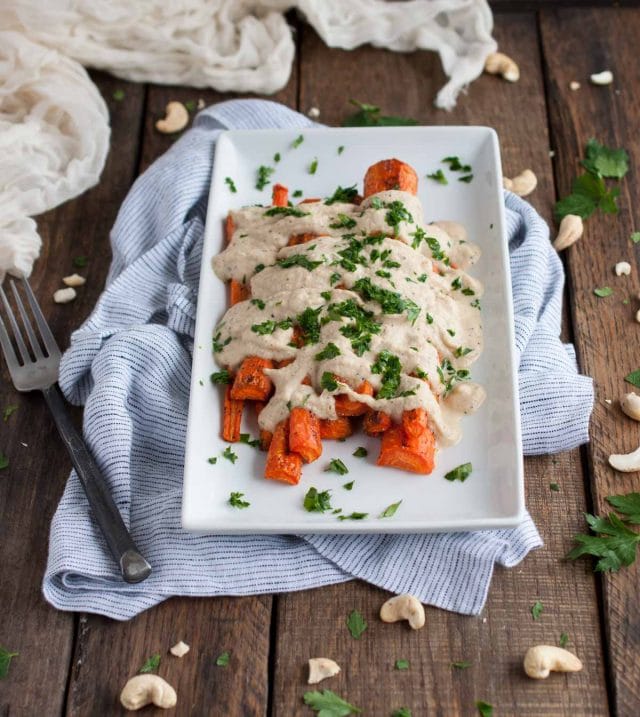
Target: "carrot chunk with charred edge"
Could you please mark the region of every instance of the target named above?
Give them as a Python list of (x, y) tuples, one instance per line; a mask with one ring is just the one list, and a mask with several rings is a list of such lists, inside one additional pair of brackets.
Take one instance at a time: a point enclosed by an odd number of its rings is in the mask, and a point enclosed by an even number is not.
[(250, 286), (241, 283), (234, 279), (230, 279), (230, 294), (229, 301), (232, 306), (242, 301), (247, 300), (250, 296)]
[(377, 435), (383, 433), (389, 429), (392, 424), (391, 417), (387, 414), (381, 411), (375, 410), (368, 410), (363, 421), (363, 429), (366, 434), (371, 435)]
[[(365, 414), (369, 408), (365, 404), (350, 398), (346, 395), (339, 395), (335, 397), (335, 405), (337, 416), (357, 416)], [(373, 387), (368, 381), (365, 380), (355, 389), (358, 394), (373, 396)], [(338, 380), (343, 380), (338, 377), (335, 378)]]
[(409, 165), (397, 159), (390, 159), (380, 161), (369, 167), (365, 175), (364, 182), (364, 196), (366, 197), (379, 192), (390, 190), (398, 190), (408, 192), (416, 196), (418, 185), (418, 178), (414, 169)]
[(319, 420), (315, 414), (301, 407), (296, 407), (292, 409), (289, 418), (289, 447), (290, 451), (301, 456), (305, 463), (309, 463), (317, 459), (322, 453), (322, 446)]
[(236, 400), (231, 397), (231, 386), (227, 385), (225, 392), (223, 410), (223, 420), (222, 435), (223, 439), (229, 442), (238, 442), (240, 437), (241, 424), (244, 401), (240, 400)]
[(278, 183), (273, 186), (272, 195), (272, 205), (279, 207), (286, 207), (288, 202), (288, 188)]
[(352, 427), (348, 417), (340, 417), (336, 419), (320, 419), (320, 435), (322, 439), (339, 440), (346, 438), (352, 434)]
[(402, 425), (390, 428), (382, 436), (380, 453), (376, 465), (394, 467), (411, 472), (422, 474), (428, 474), (432, 472), (435, 464), (435, 437), (428, 425), (426, 410), (421, 408), (403, 412)]
[(300, 482), (302, 467), (302, 459), (299, 455), (289, 452), (288, 448), (289, 438), (289, 421), (288, 419), (279, 423), (274, 432), (268, 452), (266, 462), (264, 475), (266, 479), (280, 481), (294, 485)]
[(273, 368), (273, 361), (254, 356), (250, 356), (244, 359), (235, 377), (231, 390), (231, 398), (238, 400), (246, 400), (265, 401), (269, 396), (272, 390), (273, 386), (271, 379), (263, 373), (265, 368)]

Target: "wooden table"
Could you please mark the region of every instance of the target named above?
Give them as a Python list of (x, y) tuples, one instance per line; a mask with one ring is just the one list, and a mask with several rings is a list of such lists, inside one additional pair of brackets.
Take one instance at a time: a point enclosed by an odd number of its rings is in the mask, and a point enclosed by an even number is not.
[[(496, 715), (640, 715), (640, 620), (638, 564), (614, 574), (593, 574), (590, 561), (564, 562), (574, 534), (584, 530), (583, 511), (606, 512), (605, 496), (639, 489), (638, 475), (617, 475), (606, 465), (609, 453), (633, 450), (639, 444), (640, 428), (604, 399), (617, 399), (627, 390), (622, 377), (639, 366), (637, 253), (628, 236), (640, 227), (639, 192), (640, 122), (640, 9), (553, 9), (541, 2), (537, 10), (497, 10), (495, 34), (501, 49), (518, 60), (522, 79), (515, 85), (487, 75), (476, 81), (451, 114), (436, 110), (431, 103), (444, 78), (437, 56), (426, 52), (399, 54), (367, 47), (349, 53), (326, 48), (309, 27), (297, 25), (298, 56), (290, 82), (274, 99), (305, 112), (319, 106), (322, 121), (336, 126), (349, 111), (349, 97), (376, 104), (389, 113), (415, 117), (422, 124), (485, 124), (498, 129), (507, 177), (532, 167), (540, 182), (530, 201), (549, 220), (554, 199), (568, 192), (587, 138), (628, 149), (633, 170), (621, 184), (620, 216), (595, 215), (588, 222), (585, 237), (564, 255), (567, 274), (565, 337), (575, 343), (582, 371), (594, 377), (597, 391), (589, 446), (559, 455), (526, 459), (527, 503), (546, 543), (512, 570), (497, 569), (482, 616), (466, 617), (427, 607), (427, 628), (421, 632), (383, 624), (375, 617), (387, 594), (360, 581), (292, 594), (240, 598), (172, 599), (126, 623), (117, 623), (99, 616), (58, 612), (43, 601), (41, 590), (50, 521), (71, 467), (39, 395), (16, 395), (3, 366), (1, 407), (18, 403), (18, 411), (0, 427), (0, 446), (11, 463), (0, 475), (0, 645), (20, 653), (0, 687), (0, 715), (119, 715), (119, 689), (148, 656), (184, 638), (193, 648), (185, 659), (164, 659), (159, 672), (178, 689), (177, 715), (311, 715), (302, 702), (308, 657), (327, 654), (342, 664), (343, 674), (325, 684), (371, 715), (383, 716), (404, 705), (415, 715), (473, 715), (477, 699), (494, 704)], [(44, 244), (32, 284), (62, 346), (93, 308), (104, 282), (110, 258), (108, 233), (132, 181), (174, 141), (153, 129), (168, 100), (216, 102), (227, 97), (211, 91), (129, 84), (96, 72), (94, 77), (112, 112), (112, 147), (100, 184), (84, 195), (37, 219)], [(541, 642), (556, 644), (562, 631), (585, 664), (582, 673), (535, 682), (522, 675), (521, 660), (527, 647)], [(78, 254), (88, 256), (88, 283), (71, 305), (55, 305), (50, 298)], [(351, 639), (344, 618), (354, 607), (362, 611), (370, 626), (362, 640)], [(615, 82), (610, 88), (589, 85), (589, 74), (607, 68), (614, 70)], [(624, 258), (634, 264), (631, 277), (614, 277), (613, 265)], [(606, 284), (616, 288), (613, 298), (596, 299), (592, 288)], [(233, 652), (228, 668), (215, 667), (215, 657), (226, 649)], [(537, 599), (544, 603), (544, 614), (534, 622), (529, 609)], [(400, 672), (392, 667), (399, 657), (410, 660), (411, 670)], [(470, 669), (454, 670), (451, 661), (471, 660)], [(569, 91), (570, 80), (580, 80), (581, 90)], [(112, 96), (118, 88), (126, 93), (120, 102)]]

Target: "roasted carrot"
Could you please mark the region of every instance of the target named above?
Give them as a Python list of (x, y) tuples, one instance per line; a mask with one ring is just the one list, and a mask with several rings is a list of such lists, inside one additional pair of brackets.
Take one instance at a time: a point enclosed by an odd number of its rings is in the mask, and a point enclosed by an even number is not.
[(396, 189), (414, 194), (417, 194), (418, 180), (415, 170), (409, 165), (397, 159), (383, 160), (369, 167), (365, 175), (364, 182), (364, 196), (366, 197), (379, 192)]
[[(367, 405), (354, 399), (349, 398), (347, 395), (339, 395), (335, 397), (335, 405), (337, 416), (356, 416), (365, 414), (367, 411)], [(373, 396), (373, 387), (368, 381), (365, 380), (355, 389), (358, 394)], [(338, 380), (343, 380), (338, 377), (335, 378)]]
[(288, 246), (296, 246), (300, 244), (307, 243), (318, 236), (314, 233), (303, 233), (301, 234), (291, 235), (288, 241)]
[(264, 475), (266, 479), (282, 481), (294, 485), (300, 481), (302, 466), (302, 459), (299, 455), (289, 452), (288, 448), (289, 438), (289, 422), (288, 419), (279, 423), (273, 434), (267, 457)]
[(299, 204), (316, 203), (320, 202), (322, 200), (319, 198), (305, 198), (299, 202)]
[(290, 451), (301, 456), (304, 462), (308, 463), (317, 459), (322, 454), (322, 446), (319, 420), (315, 414), (301, 407), (294, 407), (291, 412), (289, 418), (289, 447)]
[(394, 467), (415, 473), (428, 474), (432, 472), (435, 464), (435, 436), (429, 426), (426, 411), (422, 408), (404, 412), (401, 425), (390, 428), (382, 436), (380, 452), (377, 461), (377, 465)]
[(320, 435), (322, 439), (339, 440), (346, 438), (352, 434), (352, 427), (349, 418), (345, 417), (340, 417), (334, 420), (328, 419), (320, 419)]
[(272, 192), (272, 205), (279, 207), (286, 207), (288, 203), (288, 188), (280, 184), (274, 184)]
[(250, 287), (234, 279), (231, 279), (230, 284), (230, 294), (229, 301), (232, 306), (240, 302), (248, 299), (250, 295)]
[(229, 442), (238, 442), (240, 437), (241, 424), (244, 401), (240, 400), (236, 400), (231, 397), (231, 385), (226, 385), (223, 408), (223, 420), (222, 435), (223, 439)]
[[(260, 448), (264, 451), (267, 451), (271, 442), (272, 436), (271, 432), (260, 428), (259, 431)], [(260, 414), (265, 407), (267, 403), (259, 401), (253, 403), (256, 414), (256, 418), (259, 418)]]
[(229, 212), (226, 218), (225, 225), (225, 239), (227, 243), (230, 243), (234, 232), (235, 231), (235, 227), (231, 213)]
[(263, 401), (267, 400), (273, 387), (272, 381), (264, 372), (264, 368), (273, 368), (273, 361), (254, 356), (249, 356), (243, 360), (242, 364), (237, 372), (230, 392), (231, 398), (238, 400), (250, 400)]
[(368, 410), (364, 417), (363, 424), (363, 431), (369, 435), (377, 435), (383, 433), (390, 428), (392, 424), (391, 417), (387, 414), (381, 411), (375, 410)]

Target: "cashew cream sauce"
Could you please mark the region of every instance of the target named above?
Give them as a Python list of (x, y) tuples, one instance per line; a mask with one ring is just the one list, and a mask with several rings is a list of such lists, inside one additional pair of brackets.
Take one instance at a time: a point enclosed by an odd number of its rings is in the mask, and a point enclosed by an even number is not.
[[(260, 427), (272, 431), (294, 406), (303, 405), (321, 418), (336, 418), (334, 395), (343, 394), (389, 414), (398, 422), (404, 410), (424, 406), (440, 445), (454, 445), (460, 438), (459, 418), (478, 409), (486, 395), (483, 388), (469, 380), (469, 368), (482, 351), (482, 328), (479, 301), (484, 287), (465, 271), (479, 258), (479, 249), (467, 240), (464, 227), (451, 221), (425, 225), (420, 200), (409, 193), (392, 190), (368, 197), (360, 205), (318, 202), (296, 205), (302, 216), (266, 215), (269, 207), (250, 207), (232, 212), (235, 230), (227, 248), (212, 260), (215, 272), (222, 281), (250, 282), (251, 299), (231, 306), (215, 330), (214, 348), (218, 364), (235, 371), (246, 357), (254, 355), (279, 361), (293, 359), (289, 366), (265, 370), (274, 383), (275, 393), (259, 417)], [(389, 352), (401, 361), (399, 383), (391, 398), (375, 398), (354, 392), (365, 378), (378, 392), (388, 376), (373, 371), (382, 351)], [(313, 233), (317, 238), (296, 246), (286, 246), (292, 234)], [(320, 387), (325, 371), (339, 378), (337, 391)], [(294, 341), (294, 327), (302, 324), (302, 347)], [(317, 357), (331, 343), (330, 358)], [(301, 382), (309, 376), (311, 386)]]

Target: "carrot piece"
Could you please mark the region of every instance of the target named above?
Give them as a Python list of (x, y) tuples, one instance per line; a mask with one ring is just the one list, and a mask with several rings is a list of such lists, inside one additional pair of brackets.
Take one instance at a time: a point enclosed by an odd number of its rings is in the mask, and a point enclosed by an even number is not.
[(301, 407), (296, 407), (291, 410), (289, 421), (289, 447), (290, 451), (301, 456), (304, 462), (309, 463), (317, 459), (322, 453), (322, 446), (319, 420), (315, 414)]
[(377, 461), (377, 465), (394, 467), (411, 472), (423, 474), (428, 474), (432, 472), (435, 464), (435, 437), (428, 425), (427, 416), (425, 409), (415, 409), (403, 413), (402, 424), (388, 429), (382, 436), (380, 452)]
[[(356, 416), (365, 414), (368, 409), (367, 405), (354, 399), (349, 398), (347, 395), (339, 395), (335, 397), (335, 405), (337, 416)], [(358, 394), (373, 396), (373, 387), (369, 382), (365, 380), (355, 389)], [(341, 380), (338, 376), (336, 379)]]
[(223, 439), (229, 442), (238, 442), (240, 437), (241, 424), (244, 401), (240, 400), (236, 400), (231, 397), (231, 386), (227, 385), (225, 391), (223, 409), (223, 420), (222, 435)]
[(301, 234), (291, 235), (288, 241), (288, 246), (295, 246), (303, 243), (307, 243), (318, 236), (314, 233), (303, 233)]
[(250, 356), (244, 359), (235, 377), (231, 390), (231, 398), (238, 400), (256, 400), (263, 401), (268, 398), (273, 386), (271, 379), (263, 373), (265, 368), (273, 368), (273, 361), (254, 356)]
[(345, 417), (340, 417), (334, 420), (328, 419), (320, 419), (320, 435), (322, 439), (339, 440), (346, 438), (352, 434), (352, 427), (349, 418)]
[(231, 213), (229, 212), (226, 218), (225, 223), (225, 239), (228, 244), (231, 241), (235, 228)]
[(363, 429), (366, 434), (371, 435), (377, 435), (383, 433), (389, 429), (392, 424), (391, 417), (387, 414), (381, 411), (375, 410), (368, 410), (363, 421)]
[(418, 186), (418, 179), (415, 170), (409, 165), (397, 159), (389, 159), (380, 161), (369, 167), (365, 175), (364, 182), (364, 196), (366, 197), (383, 191), (395, 189), (407, 192), (416, 195)]
[(272, 192), (272, 205), (279, 207), (286, 207), (288, 203), (288, 188), (280, 184), (274, 184)]
[(317, 203), (321, 201), (321, 199), (319, 198), (305, 198), (298, 203), (300, 204), (313, 203)]
[(231, 279), (230, 284), (230, 294), (229, 301), (231, 306), (248, 299), (250, 295), (250, 287), (234, 279)]
[(273, 434), (266, 461), (264, 476), (270, 480), (276, 480), (295, 485), (300, 481), (302, 466), (302, 458), (298, 455), (288, 451), (289, 435), (289, 421), (285, 420), (278, 424)]

